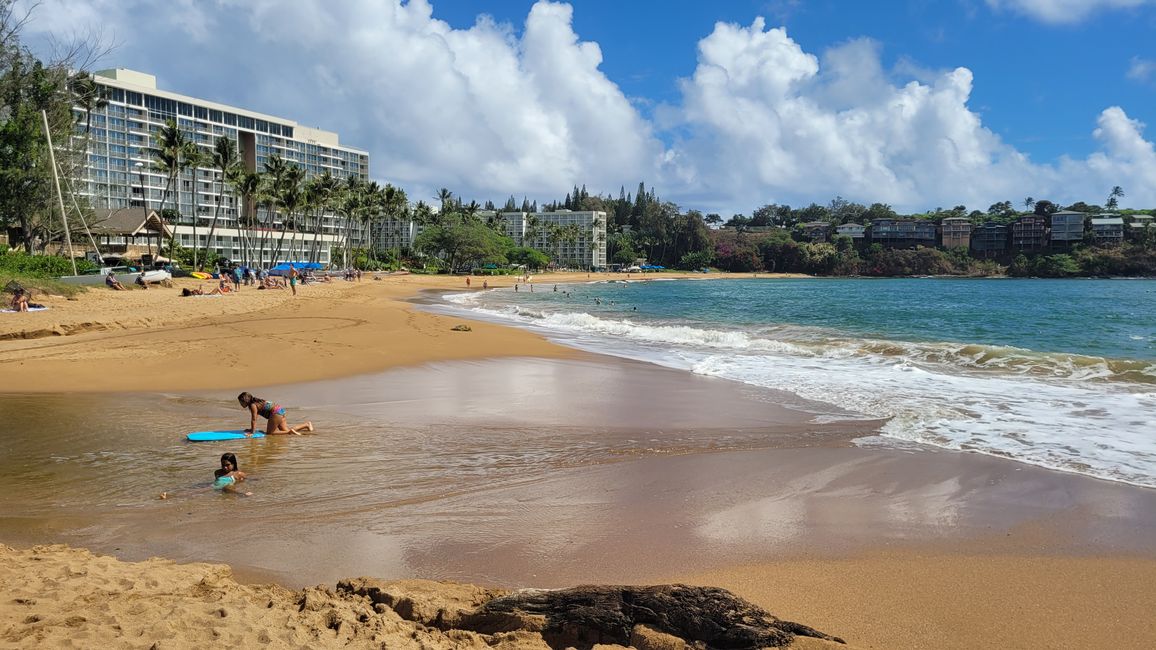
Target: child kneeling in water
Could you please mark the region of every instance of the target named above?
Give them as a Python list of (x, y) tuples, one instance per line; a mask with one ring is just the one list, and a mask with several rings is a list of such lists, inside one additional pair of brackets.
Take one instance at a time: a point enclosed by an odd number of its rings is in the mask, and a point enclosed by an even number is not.
[(243, 408), (247, 408), (251, 414), (251, 423), (245, 434), (248, 438), (255, 430), (255, 426), (258, 415), (268, 419), (265, 435), (281, 435), (286, 434), (301, 435), (300, 429), (310, 433), (315, 429), (310, 421), (296, 427), (289, 427), (285, 415), (285, 410), (282, 406), (267, 400), (256, 397), (247, 392), (242, 392), (238, 397), (238, 401)]
[[(245, 480), (246, 476), (244, 472), (240, 471), (237, 466), (237, 461), (234, 453), (224, 453), (221, 458), (221, 468), (215, 471), (215, 479), (213, 485), (213, 489), (223, 491), (238, 492), (236, 485), (240, 482)], [(251, 496), (252, 492), (243, 492), (247, 496)]]

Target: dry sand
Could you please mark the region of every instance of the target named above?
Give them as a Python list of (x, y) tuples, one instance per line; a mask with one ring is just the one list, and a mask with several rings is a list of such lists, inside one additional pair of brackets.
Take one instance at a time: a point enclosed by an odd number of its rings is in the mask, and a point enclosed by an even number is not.
[[(505, 356), (572, 357), (577, 353), (520, 330), (483, 323), (470, 323), (470, 333), (451, 330), (463, 320), (420, 311), (407, 301), (425, 290), (478, 290), (484, 278), (472, 277), (472, 289), (467, 289), (463, 276), (383, 275), (378, 281), (366, 274), (361, 282), (339, 281), (301, 286), (296, 297), (287, 290), (259, 290), (246, 286), (238, 293), (224, 296), (180, 297), (180, 287), (212, 287), (216, 283), (179, 278), (173, 287), (118, 292), (97, 287), (74, 298), (36, 296), (49, 310), (19, 314), (0, 314), (0, 392), (77, 392), (168, 391), (237, 388), (333, 378), (444, 359), (473, 359)], [(623, 277), (603, 274), (561, 273), (536, 276), (538, 286)], [(491, 288), (511, 287), (517, 278), (504, 276), (487, 279)], [(705, 277), (693, 274), (663, 274), (667, 277)]]
[[(366, 277), (362, 282), (302, 287), (301, 295), (251, 290), (219, 298), (179, 298), (177, 288), (121, 293), (95, 289), (74, 300), (37, 297), (51, 308), (41, 313), (0, 315), (0, 392), (48, 392), (222, 389), (337, 377), (436, 360), (509, 356), (580, 357), (533, 334), (483, 323), (470, 323), (470, 333), (450, 330), (462, 320), (418, 311), (405, 301), (424, 289), (465, 289), (463, 277), (394, 276), (377, 282)], [(861, 648), (1136, 648), (1156, 646), (1156, 563), (1149, 555), (1047, 554), (1027, 536), (996, 553), (976, 553), (947, 543), (922, 549), (887, 549), (839, 558), (761, 561), (724, 570), (687, 574), (672, 566), (670, 578), (727, 587), (778, 615), (843, 637)], [(294, 592), (280, 587), (239, 585), (220, 565), (178, 565), (162, 560), (131, 564), (60, 546), (19, 551), (0, 546), (0, 645), (7, 647), (202, 647), (214, 643), (255, 643), (275, 647), (377, 647), (386, 642), (389, 647), (543, 647), (532, 639), (441, 636), (389, 614), (366, 618), (365, 603), (337, 601), (325, 590)], [(540, 277), (539, 282), (586, 281), (585, 274)], [(500, 278), (490, 286), (509, 286), (514, 279)]]
[[(134, 564), (60, 545), (18, 550), (0, 544), (0, 647), (23, 648), (71, 647), (148, 648), (206, 648), (210, 647), (447, 649), (551, 650), (540, 634), (525, 629), (484, 634), (460, 628), (454, 621), (483, 603), (508, 592), (465, 585), (416, 580), (384, 583), (367, 579), (352, 580), (336, 589), (317, 587), (294, 591), (274, 585), (242, 585), (234, 580), (227, 565), (179, 564), (156, 558)], [(637, 629), (635, 646), (649, 650), (689, 650), (688, 646), (672, 637)], [(830, 650), (847, 646), (799, 637), (788, 647), (800, 650)], [(383, 599), (366, 597), (372, 591), (389, 594)], [(624, 647), (619, 645), (594, 645), (605, 649)]]

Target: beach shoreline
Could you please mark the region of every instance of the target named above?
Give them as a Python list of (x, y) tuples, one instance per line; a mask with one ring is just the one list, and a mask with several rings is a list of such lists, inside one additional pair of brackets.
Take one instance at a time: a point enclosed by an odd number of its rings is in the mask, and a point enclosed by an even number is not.
[[(466, 276), (431, 276), (410, 274), (303, 285), (295, 297), (287, 290), (260, 290), (245, 286), (236, 295), (180, 297), (181, 288), (205, 288), (204, 280), (174, 279), (174, 287), (120, 292), (97, 287), (72, 299), (56, 296), (36, 297), (50, 309), (40, 312), (4, 315), (0, 322), (0, 393), (106, 392), (206, 390), (226, 386), (237, 388), (337, 378), (442, 360), (526, 356), (568, 358), (582, 354), (524, 330), (423, 311), (411, 302), (424, 291), (480, 291), (484, 281), (494, 290), (512, 288), (520, 279), (514, 276), (472, 277), (472, 287), (465, 286)], [(628, 279), (621, 274), (557, 273), (534, 277), (535, 283), (542, 285)], [(749, 278), (750, 274), (667, 273), (661, 279), (723, 280)], [(803, 276), (758, 274), (768, 279)], [(470, 332), (452, 330), (468, 321)], [(636, 274), (631, 281), (655, 280)]]
[[(235, 389), (276, 386), (276, 397), (331, 417), (335, 424), (312, 440), (266, 441), (244, 457), (290, 474), (285, 483), (257, 472), (259, 494), (291, 491), (295, 471), (308, 478), (317, 468), (287, 466), (284, 458), (318, 454), (333, 463), (367, 451), (368, 445), (322, 447), (329, 437), (353, 436), (359, 419), (377, 417), (394, 429), (415, 434), (468, 434), (481, 449), (487, 428), (521, 431), (530, 437), (549, 430), (559, 455), (533, 474), (517, 468), (507, 476), (433, 491), (433, 496), (371, 503), (385, 514), (369, 527), (349, 522), (357, 510), (338, 510), (314, 520), (260, 520), (263, 498), (206, 504), (195, 498), (152, 501), (92, 513), (64, 508), (42, 515), (44, 494), (6, 491), (7, 514), (0, 515), (0, 542), (22, 546), (64, 542), (138, 562), (152, 556), (230, 564), (238, 589), (269, 581), (297, 589), (357, 576), (459, 580), (508, 587), (559, 587), (588, 582), (684, 582), (725, 587), (779, 616), (817, 627), (862, 648), (1085, 647), (1126, 648), (1156, 644), (1156, 630), (1146, 617), (1156, 603), (1156, 491), (964, 452), (854, 447), (850, 440), (875, 432), (879, 422), (814, 418), (771, 391), (562, 347), (524, 330), (424, 311), (411, 301), (422, 291), (467, 291), (463, 277), (393, 276), (389, 279), (304, 287), (298, 299), (266, 291), (208, 299), (177, 298), (177, 288), (121, 293), (94, 291), (90, 301), (54, 301), (22, 326), (81, 333), (0, 341), (4, 420), (24, 431), (47, 413), (76, 422), (114, 412), (157, 410), (156, 423), (203, 410), (205, 423), (236, 416)], [(46, 563), (21, 552), (4, 554), (0, 575), (30, 592), (20, 597), (67, 608), (88, 622), (56, 620), (56, 630), (111, 635), (99, 598), (86, 605), (61, 600), (57, 574), (39, 572)], [(101, 574), (107, 599), (133, 596), (142, 568), (56, 547), (40, 551), (68, 575)], [(76, 454), (98, 458), (134, 439), (138, 453), (169, 453), (169, 433), (148, 438), (128, 424)], [(582, 455), (581, 431), (593, 427), (611, 440), (612, 458), (590, 460)], [(0, 606), (0, 629), (34, 626), (26, 603)], [(219, 629), (242, 642), (261, 642), (262, 625), (236, 630), (230, 617)], [(252, 525), (216, 530), (221, 508)], [(588, 281), (585, 273), (538, 277), (540, 284)], [(655, 450), (646, 439), (657, 431), (680, 441)], [(158, 610), (133, 614), (147, 624), (165, 626)], [(197, 570), (199, 578), (225, 584), (219, 569)], [(8, 446), (9, 458), (38, 458), (37, 452)], [(206, 626), (203, 618), (178, 619), (172, 625)], [(66, 428), (45, 434), (70, 444)], [(357, 414), (340, 411), (344, 400), (358, 404)], [(442, 442), (417, 449), (420, 453), (440, 453)], [(490, 285), (511, 286), (515, 278), (498, 277)], [(274, 612), (296, 607), (286, 595)]]

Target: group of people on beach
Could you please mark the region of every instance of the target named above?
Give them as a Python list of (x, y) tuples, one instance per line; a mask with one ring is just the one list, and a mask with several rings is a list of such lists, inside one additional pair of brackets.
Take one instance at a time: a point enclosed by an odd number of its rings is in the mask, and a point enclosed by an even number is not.
[[(111, 289), (121, 291), (128, 289), (119, 280), (114, 272), (110, 271), (105, 276), (105, 286)], [(146, 278), (146, 271), (141, 271), (137, 276), (134, 282), (143, 289), (149, 289), (149, 284)]]

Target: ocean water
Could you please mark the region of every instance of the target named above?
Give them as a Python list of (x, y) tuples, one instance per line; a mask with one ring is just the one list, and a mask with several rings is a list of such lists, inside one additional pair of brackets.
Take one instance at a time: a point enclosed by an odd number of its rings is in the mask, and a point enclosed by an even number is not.
[(535, 284), (532, 290), (497, 289), (446, 295), (446, 306), (475, 316), (534, 329), (563, 344), (768, 388), (779, 389), (872, 418), (887, 418), (881, 438), (863, 439), (860, 444), (916, 443), (1002, 456), (1030, 464), (1156, 488), (1156, 280), (924, 279), (798, 279), (601, 281), (572, 285)]

